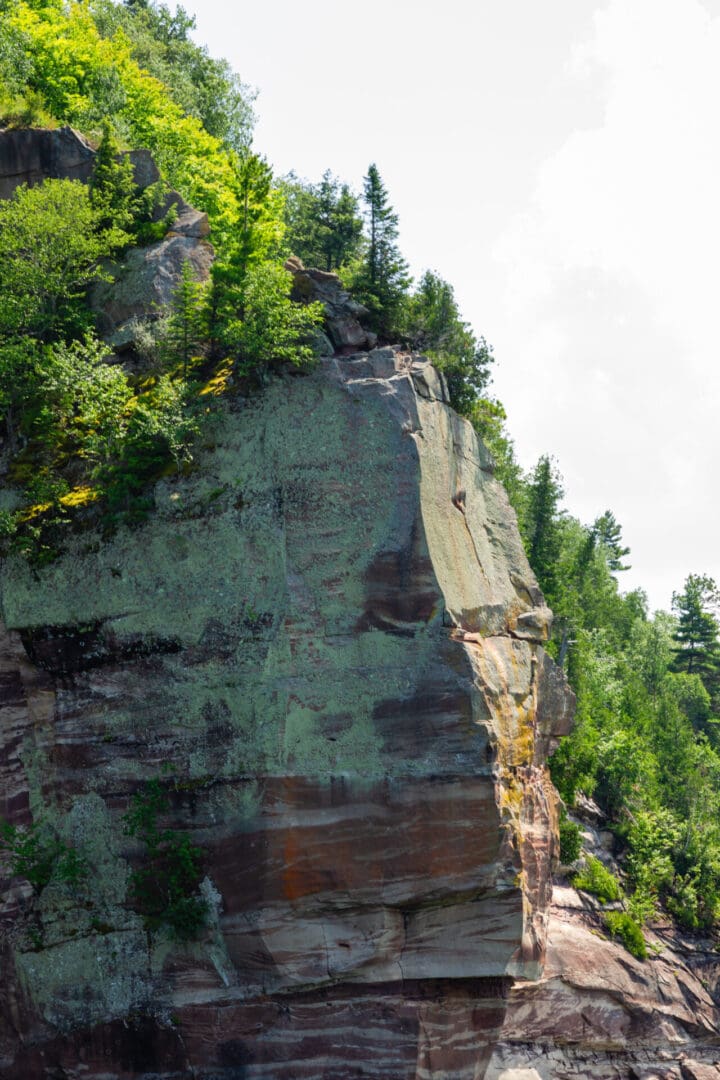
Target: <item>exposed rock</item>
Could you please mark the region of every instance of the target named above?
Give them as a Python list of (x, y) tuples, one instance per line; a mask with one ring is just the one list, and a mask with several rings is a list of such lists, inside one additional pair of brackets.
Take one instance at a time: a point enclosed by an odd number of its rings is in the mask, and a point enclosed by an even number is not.
[(81, 135), (68, 126), (57, 129), (16, 129), (0, 130), (0, 199), (10, 198), (18, 186), (25, 184), (32, 186), (50, 178), (88, 181), (94, 165), (95, 152)]
[(376, 335), (362, 327), (360, 319), (368, 314), (368, 309), (350, 297), (336, 274), (312, 268), (305, 268), (300, 259), (292, 256), (284, 265), (294, 276), (293, 299), (306, 302), (319, 301), (325, 306), (327, 332), (337, 352), (344, 354), (375, 346), (377, 339)]
[(572, 889), (555, 889), (549, 923), (545, 968), (541, 980), (513, 986), (501, 1040), (487, 1072), (487, 1080), (500, 1080), (508, 1069), (535, 1068), (543, 1080), (617, 1078), (621, 1080), (692, 1077), (717, 1080), (720, 1069), (720, 1013), (715, 1002), (718, 984), (718, 958), (711, 949), (705, 956), (705, 963), (692, 965), (674, 934), (664, 938), (648, 933), (651, 954), (645, 962), (634, 959), (618, 941), (607, 938), (600, 914), (587, 910)]
[[(85, 1080), (193, 1076), (199, 1080), (323, 1080), (365, 1076), (379, 1080), (481, 1080), (501, 1032), (511, 980), (541, 978), (558, 802), (543, 764), (548, 748), (568, 728), (572, 698), (542, 647), (548, 621), (509, 506), (470, 425), (452, 413), (428, 364), (386, 349), (344, 360), (327, 359), (310, 376), (274, 380), (263, 395), (227, 410), (193, 476), (158, 483), (152, 519), (103, 542), (83, 535), (58, 562), (33, 572), (14, 559), (1, 570), (0, 601), (8, 633), (0, 675), (6, 688), (0, 790), (7, 793), (3, 812), (18, 823), (45, 812), (88, 856), (93, 873), (76, 895), (52, 885), (34, 900), (19, 878), (9, 883), (0, 917), (4, 935), (0, 1072), (8, 1080), (71, 1074), (80, 1060)], [(182, 778), (174, 812), (202, 848), (213, 917), (200, 942), (187, 949), (160, 933), (150, 942), (125, 897), (131, 850), (120, 819), (140, 781), (162, 775), (167, 764)]]
[[(188, 262), (196, 282), (208, 280), (214, 256), (212, 245), (205, 240), (197, 238), (202, 228), (202, 221), (195, 221), (189, 213), (182, 218), (197, 233), (183, 234), (178, 231), (177, 222), (163, 240), (145, 247), (130, 249), (119, 263), (112, 264), (107, 268), (112, 279), (94, 283), (89, 294), (89, 305), (97, 317), (99, 331), (110, 345), (118, 350), (133, 344), (138, 320), (157, 318), (172, 302), (174, 293), (181, 281), (184, 263)], [(205, 216), (192, 211), (196, 218), (207, 220)]]

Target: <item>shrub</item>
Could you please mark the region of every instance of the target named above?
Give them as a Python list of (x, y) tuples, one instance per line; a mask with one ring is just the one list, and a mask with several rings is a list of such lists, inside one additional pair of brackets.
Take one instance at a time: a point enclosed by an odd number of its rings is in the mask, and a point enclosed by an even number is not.
[(86, 861), (80, 853), (59, 839), (52, 828), (45, 822), (39, 820), (27, 826), (16, 826), (6, 821), (0, 822), (0, 855), (8, 865), (12, 873), (24, 877), (31, 885), (35, 893), (39, 894), (53, 879), (76, 887), (87, 874)]
[(620, 939), (629, 953), (638, 959), (643, 960), (647, 958), (647, 947), (640, 927), (633, 917), (627, 912), (612, 911), (605, 913), (604, 917), (606, 926), (612, 935)]
[(568, 819), (567, 813), (563, 809), (560, 819), (559, 826), (560, 860), (563, 865), (567, 865), (576, 861), (580, 855), (581, 847), (581, 830), (579, 826)]
[(142, 791), (133, 796), (130, 808), (124, 817), (126, 835), (140, 840), (144, 846), (143, 865), (133, 871), (131, 878), (131, 894), (134, 905), (143, 918), (146, 928), (152, 932), (165, 925), (176, 940), (187, 941), (196, 938), (206, 923), (207, 903), (195, 894), (201, 879), (200, 859), (202, 853), (187, 834), (171, 828), (159, 829), (158, 818), (170, 809), (169, 796), (159, 780), (155, 779), (146, 784)]
[(596, 858), (592, 856), (588, 856), (585, 867), (572, 878), (574, 887), (597, 896), (601, 903), (607, 903), (620, 900), (622, 892), (620, 884), (615, 876)]

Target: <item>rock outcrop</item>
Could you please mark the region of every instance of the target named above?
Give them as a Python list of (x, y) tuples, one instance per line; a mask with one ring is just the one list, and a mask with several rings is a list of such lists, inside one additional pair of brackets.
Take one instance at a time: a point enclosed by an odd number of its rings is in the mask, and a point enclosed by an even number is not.
[[(98, 327), (106, 342), (118, 351), (135, 344), (139, 325), (156, 319), (167, 309), (181, 280), (183, 265), (187, 262), (196, 281), (207, 281), (215, 253), (208, 239), (210, 228), (207, 214), (191, 207), (177, 192), (168, 191), (156, 210), (154, 217), (159, 222), (172, 210), (173, 220), (167, 235), (158, 242), (129, 250), (120, 261), (108, 266), (109, 280), (98, 282), (90, 291), (88, 302), (97, 319)], [(0, 199), (10, 198), (20, 184), (35, 185), (47, 179), (69, 179), (88, 182), (94, 166), (95, 152), (87, 141), (70, 127), (56, 129), (18, 129), (0, 130)], [(161, 177), (149, 151), (140, 149), (127, 152), (133, 164), (135, 183), (142, 190), (156, 183)]]
[(300, 259), (294, 256), (287, 260), (285, 266), (293, 275), (293, 299), (299, 302), (319, 301), (323, 304), (325, 312), (325, 324), (328, 336), (328, 346), (325, 351), (328, 356), (336, 352), (345, 355), (364, 349), (374, 349), (378, 336), (363, 327), (360, 320), (369, 314), (368, 309), (351, 297), (336, 274), (315, 268), (306, 268)]
[(594, 905), (569, 888), (559, 887), (555, 889), (549, 920), (545, 966), (541, 980), (515, 985), (509, 994), (509, 1006), (498, 1045), (488, 1068), (485, 1080), (508, 1080), (532, 1075), (547, 1080), (720, 1080), (720, 957), (711, 942), (685, 940), (670, 926), (646, 933), (651, 953), (646, 961), (635, 960), (617, 941), (608, 940), (603, 922)]
[[(41, 1077), (320, 1080), (352, 1077), (481, 1080), (500, 1038), (512, 985), (543, 977), (550, 871), (555, 851), (556, 798), (543, 765), (549, 749), (570, 724), (572, 697), (542, 646), (549, 616), (524, 555), (512, 511), (470, 426), (448, 407), (443, 381), (427, 362), (386, 349), (324, 362), (312, 375), (275, 380), (261, 396), (226, 407), (192, 475), (157, 484), (154, 515), (143, 525), (105, 540), (83, 534), (59, 561), (35, 572), (18, 560), (2, 567), (0, 601), (6, 632), (0, 662), (3, 814), (16, 824), (43, 818), (86, 856), (91, 872), (78, 888), (53, 880), (35, 897), (21, 876), (3, 882), (0, 1072), (7, 1080)], [(212, 915), (199, 940), (183, 946), (162, 931), (148, 936), (128, 897), (128, 873), (138, 853), (121, 825), (133, 792), (168, 770), (175, 776), (171, 821), (182, 823), (203, 851), (203, 892)]]

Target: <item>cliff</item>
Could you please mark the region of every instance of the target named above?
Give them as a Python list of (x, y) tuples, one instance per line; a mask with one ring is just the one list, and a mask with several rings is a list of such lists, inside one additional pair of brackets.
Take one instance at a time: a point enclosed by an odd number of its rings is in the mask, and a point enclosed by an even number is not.
[[(4, 624), (3, 811), (16, 824), (43, 817), (88, 857), (92, 872), (79, 887), (52, 881), (37, 897), (20, 877), (4, 883), (2, 1075), (24, 1079), (83, 1064), (83, 1076), (312, 1077), (481, 1077), (501, 1029), (510, 982), (540, 976), (557, 804), (543, 765), (550, 745), (569, 725), (571, 697), (542, 647), (548, 615), (525, 559), (512, 513), (470, 426), (451, 411), (432, 366), (388, 349), (327, 361), (311, 376), (275, 380), (262, 396), (226, 408), (192, 476), (160, 482), (151, 521), (106, 541), (82, 535), (59, 561), (38, 572), (8, 560), (0, 584)], [(211, 923), (198, 941), (185, 946), (161, 931), (148, 936), (128, 901), (128, 876), (135, 853), (120, 818), (143, 781), (163, 776), (167, 764), (176, 776), (173, 813), (201, 848)]]

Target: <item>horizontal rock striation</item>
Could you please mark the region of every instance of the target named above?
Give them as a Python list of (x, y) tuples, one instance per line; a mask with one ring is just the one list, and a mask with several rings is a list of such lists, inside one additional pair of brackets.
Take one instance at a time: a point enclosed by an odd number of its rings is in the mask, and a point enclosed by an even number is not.
[(548, 926), (546, 963), (540, 980), (515, 985), (510, 993), (505, 1022), (485, 1080), (714, 1080), (720, 1080), (720, 959), (711, 942), (687, 941), (670, 926), (647, 933), (651, 953), (646, 961), (635, 960), (616, 940), (608, 939), (597, 903), (564, 886), (555, 888)]
[[(543, 647), (549, 615), (525, 558), (512, 511), (472, 428), (448, 407), (443, 382), (428, 362), (386, 349), (322, 362), (311, 376), (278, 378), (258, 398), (229, 404), (218, 418), (190, 476), (167, 478), (155, 488), (155, 511), (145, 524), (107, 539), (78, 534), (65, 556), (42, 570), (7, 560), (0, 578), (0, 603), (6, 632), (0, 657), (3, 815), (17, 824), (43, 819), (82, 851), (92, 871), (77, 887), (54, 879), (36, 896), (20, 875), (3, 881), (0, 1073), (9, 1080), (56, 1076), (217, 1080), (350, 1077), (481, 1080), (500, 1035), (512, 982), (542, 976), (557, 803), (543, 761), (570, 721), (573, 698)], [(188, 830), (203, 852), (203, 886), (211, 917), (199, 940), (183, 946), (162, 930), (149, 936), (128, 898), (128, 876), (139, 855), (120, 819), (144, 781), (171, 776), (169, 824)]]

